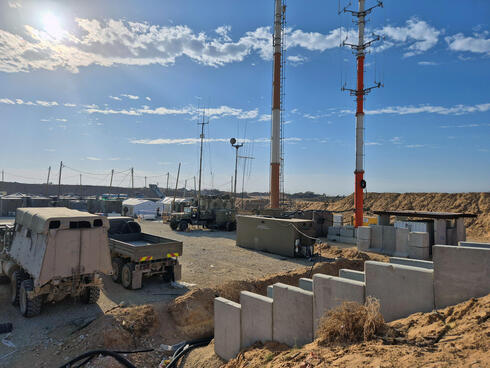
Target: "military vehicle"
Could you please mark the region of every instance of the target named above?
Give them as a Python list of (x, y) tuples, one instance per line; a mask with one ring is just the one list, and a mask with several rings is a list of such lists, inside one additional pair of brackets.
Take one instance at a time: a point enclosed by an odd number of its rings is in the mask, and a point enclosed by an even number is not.
[(114, 282), (121, 283), (126, 289), (138, 289), (142, 287), (142, 280), (143, 276), (161, 275), (165, 282), (180, 280), (181, 276), (181, 266), (177, 258), (182, 255), (183, 247), (183, 243), (177, 241), (144, 233), (142, 234), (140, 225), (130, 217), (109, 217), (109, 245), (112, 262), (113, 271), (112, 278)]
[(224, 229), (228, 231), (232, 231), (236, 229), (236, 211), (233, 207), (232, 199), (227, 196), (223, 197), (213, 196), (202, 196), (199, 205), (196, 200), (190, 207), (184, 208), (184, 212), (176, 212), (171, 214), (169, 221), (170, 226), (172, 230), (185, 231), (188, 229), (189, 225), (199, 225), (211, 229)]
[(112, 270), (107, 237), (108, 221), (103, 217), (65, 208), (18, 208), (14, 226), (3, 225), (0, 234), (0, 271), (11, 281), (11, 303), (20, 306), (20, 312), (26, 317), (31, 317), (41, 313), (42, 303), (59, 301), (69, 295), (80, 298), (83, 303), (92, 304), (97, 302), (102, 284), (101, 273), (110, 274)]

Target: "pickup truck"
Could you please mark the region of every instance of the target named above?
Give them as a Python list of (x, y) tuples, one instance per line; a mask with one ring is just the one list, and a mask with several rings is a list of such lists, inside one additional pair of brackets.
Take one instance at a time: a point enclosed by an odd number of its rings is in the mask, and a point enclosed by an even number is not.
[(183, 243), (178, 241), (156, 236), (150, 234), (142, 233), (140, 225), (130, 217), (109, 217), (109, 229), (108, 233), (109, 239), (109, 246), (112, 262), (113, 273), (112, 278), (114, 282), (121, 283), (126, 289), (138, 289), (142, 287), (142, 282), (143, 276), (148, 277), (155, 275), (161, 275), (163, 281), (168, 282), (180, 280), (181, 276), (181, 266), (177, 258), (182, 255), (183, 247)]

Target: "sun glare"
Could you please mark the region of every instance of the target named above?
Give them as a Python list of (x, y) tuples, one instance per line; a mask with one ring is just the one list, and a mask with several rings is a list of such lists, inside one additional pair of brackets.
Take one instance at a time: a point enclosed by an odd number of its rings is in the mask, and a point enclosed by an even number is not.
[(45, 13), (42, 17), (42, 20), (43, 26), (46, 32), (52, 36), (52, 37), (59, 38), (63, 35), (63, 29), (61, 25), (60, 19), (52, 13), (48, 12), (49, 13)]

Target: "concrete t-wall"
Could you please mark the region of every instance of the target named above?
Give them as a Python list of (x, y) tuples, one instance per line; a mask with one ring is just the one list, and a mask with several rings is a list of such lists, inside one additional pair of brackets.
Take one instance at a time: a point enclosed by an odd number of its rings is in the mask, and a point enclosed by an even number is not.
[(352, 280), (323, 274), (315, 274), (313, 277), (313, 285), (314, 303), (313, 307), (314, 329), (316, 331), (324, 314), (329, 310), (339, 306), (344, 302), (349, 301), (357, 302), (364, 305), (365, 293), (365, 284), (362, 282)]
[(361, 282), (365, 282), (365, 276), (364, 272), (360, 271), (353, 270), (347, 269), (340, 269), (339, 272), (339, 277), (348, 279)]
[(456, 304), (474, 297), (480, 297), (490, 293), (490, 249), (482, 248), (463, 247), (443, 245), (433, 245), (435, 306), (438, 308), (443, 308), (447, 306)]
[(242, 348), (248, 347), (258, 341), (263, 342), (272, 341), (273, 325), (273, 299), (257, 294), (246, 291), (241, 291), (240, 295), (241, 315), (241, 344)]
[(240, 352), (241, 346), (241, 305), (221, 297), (214, 298), (214, 327), (215, 353), (223, 359), (228, 360), (233, 358)]
[(296, 287), (280, 283), (273, 284), (273, 339), (278, 342), (283, 343), (289, 346), (301, 346), (313, 341), (313, 293)]
[(365, 267), (366, 289), (366, 297), (371, 296), (379, 300), (381, 307), (381, 312), (386, 321), (392, 321), (409, 315), (416, 312), (429, 312), (433, 310), (434, 306), (433, 271), (426, 269), (415, 267), (405, 266), (373, 261), (365, 261)]

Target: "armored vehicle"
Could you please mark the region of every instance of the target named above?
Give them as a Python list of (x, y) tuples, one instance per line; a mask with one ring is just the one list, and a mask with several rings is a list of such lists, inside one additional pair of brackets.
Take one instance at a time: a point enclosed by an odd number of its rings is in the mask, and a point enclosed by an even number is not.
[(180, 280), (181, 276), (181, 266), (178, 261), (178, 257), (182, 255), (183, 246), (182, 242), (177, 241), (144, 233), (142, 233), (140, 225), (130, 217), (109, 217), (109, 244), (112, 261), (113, 273), (112, 275), (113, 281), (120, 283), (127, 289), (141, 289), (143, 276), (161, 275), (164, 281), (171, 281)]
[(0, 273), (8, 277), (11, 283), (11, 302), (15, 305), (20, 305), (20, 311), (26, 318), (39, 314), (43, 303), (59, 301), (69, 295), (80, 298), (82, 302), (90, 304), (97, 302), (102, 284), (101, 273), (110, 274), (112, 270), (107, 237), (108, 221), (103, 217), (65, 208), (18, 208), (14, 226), (4, 225), (1, 230)]
[(236, 229), (236, 219), (235, 217), (236, 211), (233, 207), (232, 199), (228, 197), (206, 196), (202, 196), (199, 205), (196, 200), (192, 206), (184, 208), (184, 212), (180, 212), (172, 213), (169, 220), (169, 223), (172, 230), (185, 231), (189, 225), (199, 225), (211, 229), (224, 229), (228, 231), (232, 231)]

